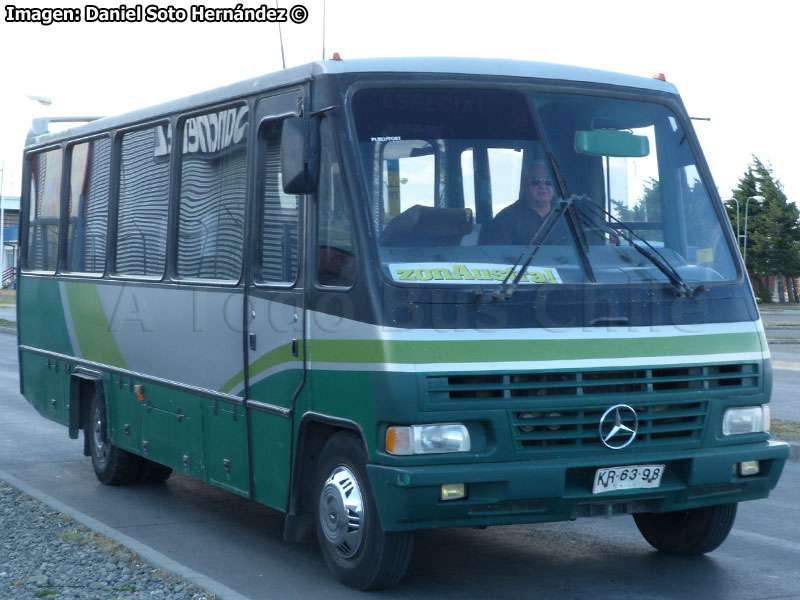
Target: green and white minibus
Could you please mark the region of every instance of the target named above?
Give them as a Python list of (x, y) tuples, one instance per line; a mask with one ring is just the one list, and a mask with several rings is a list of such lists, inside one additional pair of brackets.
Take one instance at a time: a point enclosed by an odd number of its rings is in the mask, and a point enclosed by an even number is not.
[[(41, 415), (67, 426), (73, 439), (83, 430), (84, 448), (100, 481), (108, 485), (165, 481), (175, 470), (285, 512), (285, 538), (295, 541), (315, 532), (327, 565), (339, 580), (359, 589), (397, 584), (409, 565), (414, 529), (570, 520), (585, 516), (632, 515), (646, 540), (663, 553), (706, 554), (725, 541), (740, 501), (764, 498), (776, 484), (790, 450), (769, 439), (770, 356), (757, 307), (726, 216), (676, 87), (666, 81), (564, 66), (499, 60), (413, 58), (316, 62), (121, 116), (98, 119), (55, 134), (35, 126), (24, 149), (19, 327), (20, 390)], [(531, 222), (530, 186), (551, 190), (549, 205)], [(522, 238), (504, 235), (503, 227), (526, 232)]]

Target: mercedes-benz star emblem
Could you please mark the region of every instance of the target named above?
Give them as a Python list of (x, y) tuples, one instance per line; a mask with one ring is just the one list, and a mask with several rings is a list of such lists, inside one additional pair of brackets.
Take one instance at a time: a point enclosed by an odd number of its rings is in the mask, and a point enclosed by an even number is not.
[[(607, 447), (611, 449), (616, 450), (624, 448), (633, 442), (637, 434), (638, 428), (638, 416), (636, 412), (632, 407), (623, 404), (619, 404), (611, 407), (603, 413), (599, 425), (599, 433), (602, 443)], [(631, 416), (633, 420), (632, 427), (623, 423), (623, 414), (626, 416), (625, 421), (630, 424)]]

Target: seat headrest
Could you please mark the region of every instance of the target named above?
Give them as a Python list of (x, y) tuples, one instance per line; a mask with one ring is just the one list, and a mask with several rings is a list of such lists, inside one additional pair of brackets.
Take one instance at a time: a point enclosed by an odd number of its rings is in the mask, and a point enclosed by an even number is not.
[(415, 205), (395, 217), (387, 224), (380, 237), (380, 244), (384, 246), (451, 246), (460, 244), (464, 235), (469, 234), (473, 227), (473, 219), (472, 210), (468, 208), (444, 208)]

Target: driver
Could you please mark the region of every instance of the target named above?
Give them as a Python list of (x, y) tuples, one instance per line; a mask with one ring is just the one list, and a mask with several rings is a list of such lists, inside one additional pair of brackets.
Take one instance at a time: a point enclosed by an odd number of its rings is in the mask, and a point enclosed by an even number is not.
[[(527, 245), (552, 209), (554, 197), (554, 185), (548, 169), (543, 162), (535, 162), (529, 166), (522, 181), (520, 196), (516, 202), (502, 210), (489, 222), (484, 225), (480, 233), (479, 244), (488, 245)], [(568, 244), (569, 236), (567, 227), (562, 217), (556, 224), (544, 242), (551, 244)]]

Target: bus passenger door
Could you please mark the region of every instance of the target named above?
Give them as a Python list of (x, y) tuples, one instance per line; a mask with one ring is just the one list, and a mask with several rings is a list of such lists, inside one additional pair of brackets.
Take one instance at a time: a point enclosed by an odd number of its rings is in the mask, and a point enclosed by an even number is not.
[(253, 483), (253, 498), (277, 509), (286, 509), (292, 441), (292, 401), (304, 381), (305, 355), (304, 332), (304, 287), (300, 269), (303, 251), (303, 196), (284, 194), (281, 177), (281, 151), (280, 144), (283, 119), (297, 110), (302, 89), (260, 99), (256, 107), (257, 143), (256, 166), (254, 170), (250, 254), (251, 275), (248, 282), (248, 314), (246, 330), (246, 392), (250, 431)]

